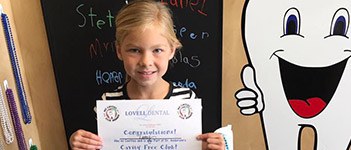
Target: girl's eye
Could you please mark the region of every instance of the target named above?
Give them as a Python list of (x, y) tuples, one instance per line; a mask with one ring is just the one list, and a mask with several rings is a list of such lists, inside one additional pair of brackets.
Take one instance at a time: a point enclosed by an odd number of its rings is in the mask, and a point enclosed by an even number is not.
[(139, 49), (133, 48), (131, 49), (129, 49), (128, 52), (135, 53), (139, 53), (141, 51)]
[(160, 53), (164, 50), (160, 49), (155, 49), (154, 52), (156, 53)]
[(337, 35), (346, 36), (348, 27), (349, 25), (349, 14), (347, 10), (343, 8), (342, 8), (338, 10), (337, 10), (333, 17), (332, 23), (331, 26), (330, 35)]
[(286, 13), (284, 17), (284, 35), (299, 35), (300, 33), (300, 15), (296, 8), (290, 8)]

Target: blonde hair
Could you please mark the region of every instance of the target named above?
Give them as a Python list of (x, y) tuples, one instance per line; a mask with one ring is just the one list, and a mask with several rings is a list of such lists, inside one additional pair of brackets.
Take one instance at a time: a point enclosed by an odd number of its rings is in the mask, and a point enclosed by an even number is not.
[(182, 45), (179, 40), (178, 40), (174, 31), (171, 10), (166, 6), (160, 2), (152, 0), (134, 0), (128, 4), (123, 7), (118, 13), (116, 17), (116, 44), (119, 46), (130, 32), (141, 30), (142, 31), (149, 26), (158, 25), (163, 32), (164, 35), (168, 40), (172, 47), (174, 47), (178, 49), (182, 47)]
[[(152, 0), (134, 0), (128, 4), (123, 7), (118, 13), (116, 17), (115, 23), (116, 27), (116, 33), (115, 35), (116, 39), (116, 43), (117, 49), (121, 45), (127, 35), (134, 31), (142, 31), (151, 26), (158, 25), (159, 29), (163, 31), (163, 36), (167, 39), (172, 48), (181, 49), (182, 45), (176, 36), (173, 25), (172, 14), (171, 10), (166, 6), (160, 2)], [(127, 73), (125, 81), (127, 82), (130, 80), (130, 76)]]

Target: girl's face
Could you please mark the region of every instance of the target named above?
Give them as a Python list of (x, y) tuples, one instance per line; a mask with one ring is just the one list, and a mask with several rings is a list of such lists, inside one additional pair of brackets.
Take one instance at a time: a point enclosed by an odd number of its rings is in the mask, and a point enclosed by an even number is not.
[(131, 78), (130, 83), (134, 82), (138, 85), (143, 86), (156, 86), (163, 81), (162, 77), (166, 72), (168, 68), (168, 64), (170, 59), (174, 56), (175, 50), (170, 44), (166, 38), (162, 34), (162, 30), (160, 30), (158, 26), (153, 25), (153, 26), (148, 27), (143, 31), (137, 30), (132, 32), (126, 36), (119, 46), (117, 52), (118, 58), (122, 60), (124, 64), (125, 71)]

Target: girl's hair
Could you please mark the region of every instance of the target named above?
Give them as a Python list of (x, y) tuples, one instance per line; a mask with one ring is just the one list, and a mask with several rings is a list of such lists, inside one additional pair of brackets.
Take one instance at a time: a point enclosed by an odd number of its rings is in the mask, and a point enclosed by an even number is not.
[(182, 45), (179, 40), (178, 40), (174, 31), (172, 16), (171, 11), (168, 7), (161, 3), (153, 0), (134, 0), (128, 4), (123, 7), (118, 13), (116, 17), (116, 43), (119, 47), (123, 41), (128, 34), (134, 31), (142, 31), (146, 28), (155, 25), (157, 25), (164, 35), (165, 37), (171, 45), (177, 49), (181, 49)]

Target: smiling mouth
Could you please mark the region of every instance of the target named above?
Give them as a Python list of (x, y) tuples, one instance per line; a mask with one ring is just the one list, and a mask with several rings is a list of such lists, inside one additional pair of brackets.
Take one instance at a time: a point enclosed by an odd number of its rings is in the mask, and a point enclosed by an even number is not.
[(139, 74), (146, 75), (150, 75), (154, 72), (142, 72)]
[(156, 72), (154, 71), (139, 71), (140, 74), (145, 75), (150, 75)]
[(348, 58), (336, 64), (330, 66), (324, 67), (304, 67), (296, 65), (286, 61), (278, 56), (279, 62), (280, 72), (283, 86), (286, 97), (290, 106), (297, 115), (303, 118), (311, 118), (316, 116), (324, 110), (330, 101), (334, 94), (339, 83), (347, 62)]

